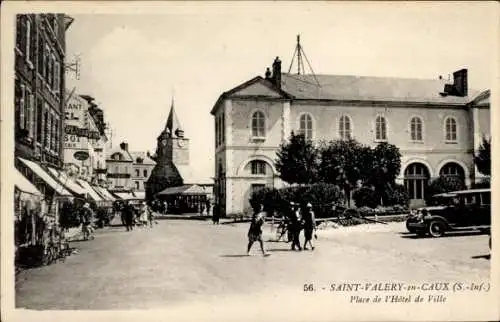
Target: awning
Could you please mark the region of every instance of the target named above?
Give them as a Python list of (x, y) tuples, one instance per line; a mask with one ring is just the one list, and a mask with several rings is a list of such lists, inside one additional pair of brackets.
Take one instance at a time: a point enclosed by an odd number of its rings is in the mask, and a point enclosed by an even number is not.
[(167, 188), (164, 190), (158, 193), (157, 195), (207, 195), (207, 192), (201, 186), (195, 185), (182, 185), (184, 186), (173, 187)]
[(63, 171), (59, 171), (55, 169), (48, 167), (49, 171), (52, 175), (58, 179), (61, 184), (67, 188), (75, 193), (80, 195), (82, 194), (86, 194), (86, 190), (73, 179), (68, 177)]
[(16, 169), (15, 168), (14, 174), (15, 172), (14, 179), (15, 187), (22, 192), (42, 197), (44, 195), (27, 179)]
[(144, 201), (145, 197), (145, 192), (140, 191), (135, 191), (133, 194), (137, 197), (135, 198), (143, 199)]
[(106, 189), (102, 187), (96, 186), (93, 187), (100, 193), (100, 194), (105, 200), (114, 201), (116, 198), (112, 196), (110, 192)]
[(59, 183), (54, 179), (43, 169), (36, 163), (22, 158), (18, 159), (23, 163), (29, 168), (39, 177), (45, 182), (53, 189), (54, 189), (56, 193), (62, 196), (72, 196), (72, 194), (67, 190)]
[(116, 196), (123, 200), (143, 200), (143, 198), (137, 196), (132, 193), (122, 192), (117, 192), (113, 194), (117, 195)]
[(81, 179), (77, 179), (77, 181), (81, 186), (85, 188), (87, 194), (96, 202), (103, 201), (102, 199), (97, 193), (91, 186), (88, 182)]

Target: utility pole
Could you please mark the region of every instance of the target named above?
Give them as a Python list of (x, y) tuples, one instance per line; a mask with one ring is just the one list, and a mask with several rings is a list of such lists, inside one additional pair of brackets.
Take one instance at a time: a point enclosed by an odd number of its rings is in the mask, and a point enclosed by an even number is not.
[(312, 67), (310, 63), (300, 42), (300, 34), (298, 34), (296, 40), (297, 38), (297, 43), (294, 52), (288, 72), (290, 74), (295, 58), (296, 55), (297, 57), (297, 75), (306, 75), (305, 66), (303, 59), (305, 58), (307, 64), (309, 68), (314, 79), (319, 87), (322, 87), (316, 77)]

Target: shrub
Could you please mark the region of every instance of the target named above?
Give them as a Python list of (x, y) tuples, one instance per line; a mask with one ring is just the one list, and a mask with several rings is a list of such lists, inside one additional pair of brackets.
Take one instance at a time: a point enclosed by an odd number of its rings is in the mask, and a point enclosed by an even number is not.
[(386, 205), (398, 205), (406, 207), (408, 207), (409, 203), (409, 196), (404, 185), (400, 185), (396, 184), (392, 189), (387, 189), (386, 192), (387, 199), (386, 201)]
[(380, 198), (377, 192), (374, 190), (368, 187), (363, 187), (356, 189), (353, 193), (353, 199), (355, 203), (356, 207), (365, 207), (376, 208), (380, 203)]
[(461, 179), (457, 177), (449, 176), (441, 176), (431, 181), (431, 182), (426, 190), (426, 194), (425, 199), (426, 203), (430, 203), (433, 195), (447, 192), (461, 190), (465, 189), (465, 185)]
[(473, 183), (471, 186), (472, 189), (483, 189), (490, 188), (491, 186), (490, 178), (484, 178), (479, 182)]
[(325, 217), (330, 209), (332, 204), (342, 202), (341, 195), (341, 191), (339, 187), (331, 184), (320, 183), (316, 184), (288, 187), (280, 189), (268, 188), (260, 189), (252, 194), (249, 201), (252, 207), (254, 207), (259, 204), (264, 204), (264, 209), (270, 216), (274, 213), (286, 211), (290, 202), (293, 201), (303, 207), (309, 202), (313, 205), (313, 209), (317, 218)]

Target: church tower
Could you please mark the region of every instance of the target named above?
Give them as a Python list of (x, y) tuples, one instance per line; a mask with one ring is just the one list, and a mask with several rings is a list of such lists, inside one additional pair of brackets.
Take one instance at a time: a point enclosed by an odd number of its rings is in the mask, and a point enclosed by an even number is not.
[(146, 196), (149, 200), (157, 193), (168, 187), (180, 186), (184, 183), (179, 168), (189, 166), (189, 139), (184, 136), (184, 131), (175, 112), (174, 101), (173, 98), (165, 127), (157, 138), (157, 144), (155, 156), (150, 157), (157, 163), (148, 180), (146, 190)]

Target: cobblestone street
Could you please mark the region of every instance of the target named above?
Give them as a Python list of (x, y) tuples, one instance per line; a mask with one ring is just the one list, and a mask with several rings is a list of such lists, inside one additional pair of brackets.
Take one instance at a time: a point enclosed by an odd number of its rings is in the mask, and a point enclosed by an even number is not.
[[(485, 255), (489, 254), (486, 235), (451, 236), (439, 239), (415, 239), (404, 232), (404, 224), (372, 225), (319, 231), (318, 248), (313, 252), (293, 252), (288, 250), (290, 244), (267, 242), (266, 246), (272, 256), (263, 259), (258, 248), (252, 249), (253, 256), (245, 257), (247, 224), (232, 224), (213, 226), (207, 222), (174, 220), (162, 220), (152, 229), (140, 229), (130, 233), (119, 227), (108, 228), (98, 231), (94, 241), (72, 243), (80, 252), (67, 258), (65, 262), (22, 272), (18, 275), (16, 285), (16, 307), (32, 309), (149, 309), (181, 306), (200, 301), (207, 303), (220, 303), (250, 296), (254, 299), (263, 297), (290, 296), (307, 298), (302, 286), (307, 283), (327, 287), (332, 283), (374, 282), (451, 281), (471, 282), (488, 280), (490, 261)], [(269, 225), (265, 230), (265, 240), (271, 239), (272, 234)]]

